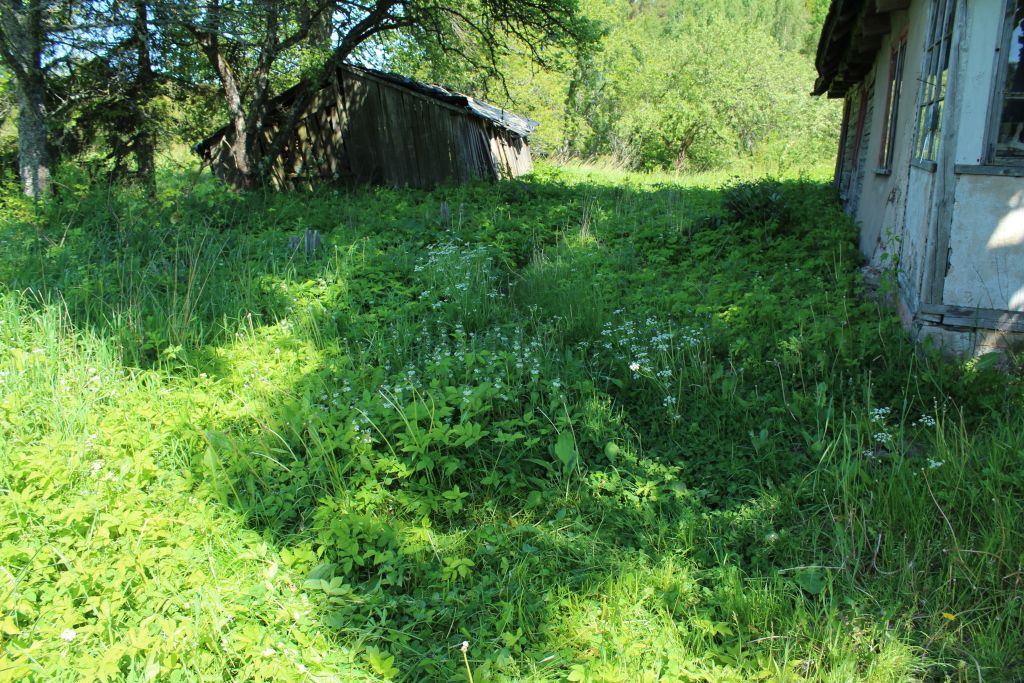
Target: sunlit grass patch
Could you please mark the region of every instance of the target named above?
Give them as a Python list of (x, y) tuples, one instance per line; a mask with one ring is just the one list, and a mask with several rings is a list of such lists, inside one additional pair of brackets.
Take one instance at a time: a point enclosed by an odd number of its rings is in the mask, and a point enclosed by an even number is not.
[(34, 311), (12, 294), (0, 296), (0, 342), (4, 350), (0, 367), (4, 398), (0, 414), (0, 527), (3, 651), (0, 655), (0, 676), (7, 680), (77, 680), (87, 672), (101, 680), (161, 677), (177, 670), (187, 678), (203, 678), (213, 670), (229, 670), (246, 679), (303, 680), (307, 671), (337, 672), (337, 662), (323, 657), (330, 643), (319, 632), (317, 606), (293, 589), (297, 578), (280, 571), (278, 552), (241, 524), (237, 515), (196, 490), (185, 465), (202, 447), (202, 441), (190, 430), (189, 399), (153, 373), (125, 370), (103, 340), (75, 330), (63, 306), (49, 303)]

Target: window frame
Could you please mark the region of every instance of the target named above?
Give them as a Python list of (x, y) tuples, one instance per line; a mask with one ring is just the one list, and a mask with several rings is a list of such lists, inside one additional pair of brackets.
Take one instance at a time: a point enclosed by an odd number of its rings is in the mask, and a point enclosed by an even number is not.
[(1024, 156), (1014, 157), (1000, 156), (997, 151), (998, 139), (1004, 105), (1005, 105), (1004, 94), (1009, 73), (1009, 61), (1003, 50), (1008, 50), (1014, 31), (1014, 16), (1017, 0), (1005, 0), (1001, 14), (1001, 24), (995, 55), (997, 61), (994, 77), (986, 142), (986, 163), (992, 166), (1013, 168), (1024, 166)]
[[(958, 0), (933, 0), (928, 23), (928, 31), (925, 37), (924, 51), (917, 104), (913, 156), (913, 162), (919, 165), (929, 165), (937, 163), (946, 111), (946, 98), (949, 88), (951, 56)], [(932, 127), (926, 128), (928, 118), (937, 119)]]
[(875, 173), (885, 175), (891, 174), (896, 148), (896, 137), (899, 118), (900, 101), (903, 90), (903, 81), (906, 61), (908, 32), (906, 28), (895, 40), (890, 51), (890, 67), (886, 95), (882, 132), (879, 149), (878, 166)]

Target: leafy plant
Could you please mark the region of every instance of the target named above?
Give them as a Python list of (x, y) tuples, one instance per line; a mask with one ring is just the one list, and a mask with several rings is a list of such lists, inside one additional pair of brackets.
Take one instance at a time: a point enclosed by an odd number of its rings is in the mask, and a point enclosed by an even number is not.
[[(424, 191), (372, 189), (292, 195), (234, 194), (206, 182), (156, 202), (80, 179), (39, 213), (7, 187), (0, 228), (0, 512), (0, 672), (23, 680), (311, 680), (772, 680), (969, 679), (965, 652), (989, 680), (1019, 680), (1024, 627), (1018, 588), (1024, 472), (1020, 377), (1001, 374), (990, 358), (955, 364), (911, 345), (891, 312), (864, 298), (853, 228), (825, 183), (784, 179), (715, 185), (720, 177), (687, 180), (543, 167), (527, 180)], [(294, 258), (287, 239), (309, 226), (324, 235), (321, 258)], [(441, 200), (462, 208), (457, 226), (436, 221)]]

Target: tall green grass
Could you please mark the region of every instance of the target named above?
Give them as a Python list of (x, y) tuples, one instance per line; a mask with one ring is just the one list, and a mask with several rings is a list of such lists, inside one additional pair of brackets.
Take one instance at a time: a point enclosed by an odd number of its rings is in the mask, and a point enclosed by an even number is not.
[[(805, 180), (744, 184), (542, 168), (526, 181), (422, 191), (368, 190), (291, 195), (230, 194), (209, 183), (170, 185), (158, 202), (73, 178), (41, 213), (6, 194), (0, 269), (9, 288), (0, 297), (0, 678), (24, 680), (464, 680), (467, 661), (475, 681), (906, 681), (1013, 681), (1023, 676), (1024, 450), (1019, 379), (976, 363), (953, 363), (908, 343), (891, 314), (862, 297), (853, 229), (823, 185)], [(315, 259), (289, 250), (289, 236), (320, 229), (326, 243)]]

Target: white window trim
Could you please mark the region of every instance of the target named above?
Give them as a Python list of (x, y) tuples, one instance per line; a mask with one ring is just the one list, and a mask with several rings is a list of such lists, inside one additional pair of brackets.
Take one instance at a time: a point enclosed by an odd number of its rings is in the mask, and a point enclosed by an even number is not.
[(908, 36), (906, 30), (895, 39), (890, 47), (890, 67), (886, 90), (885, 107), (883, 113), (883, 134), (880, 140), (878, 166), (875, 171), (876, 174), (885, 175), (891, 174), (897, 147), (897, 132), (899, 123), (900, 103), (903, 93), (904, 71), (908, 46)]
[[(1004, 52), (1008, 47), (1013, 30), (1013, 20), (1016, 0), (1004, 0), (1000, 18), (1002, 23), (998, 33), (998, 42), (995, 49), (995, 67), (985, 144), (985, 167), (1008, 167), (1012, 168), (1024, 166), (1024, 157), (1017, 158), (999, 157), (996, 152), (1003, 107), (1003, 96), (1008, 75), (1008, 59)], [(1017, 176), (1019, 174), (1013, 173), (1009, 175)]]

